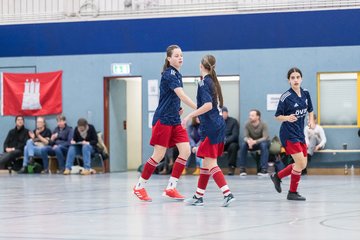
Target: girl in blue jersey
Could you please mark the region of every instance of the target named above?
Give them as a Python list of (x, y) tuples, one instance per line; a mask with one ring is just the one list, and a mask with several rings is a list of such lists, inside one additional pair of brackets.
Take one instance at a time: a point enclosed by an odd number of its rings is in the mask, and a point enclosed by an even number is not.
[(223, 193), (224, 199), (222, 206), (226, 207), (235, 199), (228, 186), (221, 170), (217, 164), (217, 157), (222, 155), (224, 149), (225, 131), (226, 126), (223, 118), (220, 114), (219, 107), (222, 108), (223, 104), (223, 99), (221, 89), (215, 70), (216, 58), (211, 55), (207, 55), (201, 59), (200, 69), (202, 80), (198, 83), (197, 98), (197, 109), (184, 118), (182, 122), (183, 127), (185, 127), (187, 121), (193, 117), (199, 116), (200, 122), (201, 143), (198, 148), (197, 155), (198, 157), (203, 158), (203, 165), (201, 169), (196, 192), (192, 198), (185, 200), (186, 203), (198, 206), (203, 204), (203, 196), (210, 177), (212, 174), (214, 180)]
[(291, 68), (288, 72), (287, 77), (291, 88), (285, 92), (280, 98), (276, 113), (275, 114), (276, 119), (282, 122), (280, 129), (280, 137), (282, 144), (285, 148), (287, 154), (292, 156), (295, 163), (289, 165), (284, 169), (277, 173), (272, 174), (271, 178), (274, 184), (276, 190), (280, 193), (281, 191), (281, 179), (291, 174), (290, 189), (287, 196), (287, 200), (298, 200), (303, 201), (307, 200), (296, 191), (300, 180), (302, 170), (307, 166), (307, 148), (304, 133), (304, 128), (306, 115), (309, 114), (309, 127), (313, 129), (315, 125), (314, 121), (312, 101), (309, 92), (305, 89), (301, 88), (302, 78), (302, 72), (297, 68)]
[(196, 104), (184, 93), (183, 89), (182, 76), (179, 71), (183, 62), (183, 55), (179, 46), (173, 44), (167, 48), (167, 55), (163, 69), (160, 86), (160, 95), (159, 104), (155, 112), (153, 119), (152, 135), (150, 143), (154, 148), (153, 154), (148, 160), (145, 165), (142, 174), (133, 190), (135, 195), (142, 201), (151, 201), (144, 187), (147, 181), (153, 173), (157, 165), (163, 158), (167, 149), (176, 145), (179, 151), (179, 155), (174, 164), (172, 172), (167, 188), (164, 191), (162, 195), (173, 199), (182, 200), (185, 198), (176, 190), (177, 182), (180, 177), (190, 153), (188, 136), (186, 130), (182, 128), (181, 124), (180, 115), (182, 112), (180, 105), (181, 101), (196, 110)]

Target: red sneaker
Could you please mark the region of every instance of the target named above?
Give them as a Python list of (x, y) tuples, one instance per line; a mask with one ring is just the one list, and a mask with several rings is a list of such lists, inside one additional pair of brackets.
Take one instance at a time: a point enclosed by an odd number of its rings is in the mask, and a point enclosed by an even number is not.
[(137, 189), (136, 190), (134, 186), (133, 191), (134, 193), (140, 200), (145, 201), (151, 202), (152, 200), (148, 195), (145, 189), (146, 188)]
[(177, 188), (172, 188), (174, 189), (165, 189), (162, 195), (162, 196), (171, 198), (177, 200), (183, 200), (186, 198), (180, 194), (176, 189)]

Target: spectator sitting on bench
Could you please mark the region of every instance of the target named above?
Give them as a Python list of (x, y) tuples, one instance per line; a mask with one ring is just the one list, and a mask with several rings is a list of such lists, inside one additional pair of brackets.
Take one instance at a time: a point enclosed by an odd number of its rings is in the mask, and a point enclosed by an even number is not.
[(23, 166), (18, 173), (26, 173), (27, 171), (26, 167), (29, 163), (30, 165), (34, 164), (34, 156), (40, 156), (42, 160), (43, 166), (45, 173), (49, 173), (48, 166), (48, 161), (47, 152), (43, 150), (49, 143), (51, 135), (51, 130), (46, 127), (46, 123), (45, 118), (40, 116), (36, 120), (36, 129), (33, 131), (29, 131), (30, 140), (28, 139), (24, 148), (24, 153)]
[[(314, 114), (315, 128), (310, 130), (309, 126), (305, 126), (304, 133), (307, 146), (308, 162), (310, 162), (312, 157), (314, 153), (324, 148), (327, 140), (325, 134), (324, 130), (321, 126), (316, 123), (317, 118), (316, 114)], [(307, 169), (305, 168), (302, 172), (303, 175), (307, 174)]]
[(71, 145), (69, 148), (67, 155), (65, 168), (64, 175), (69, 175), (71, 172), (71, 168), (75, 159), (76, 155), (82, 155), (84, 164), (84, 170), (79, 174), (84, 175), (88, 175), (93, 173), (91, 169), (91, 154), (95, 153), (97, 150), (98, 137), (95, 129), (93, 125), (89, 124), (86, 119), (80, 118), (77, 123), (77, 127), (74, 130), (73, 137), (71, 141)]
[(193, 175), (199, 175), (200, 173), (200, 169), (202, 166), (202, 159), (198, 157), (197, 156), (197, 150), (199, 145), (201, 141), (200, 125), (200, 121), (198, 117), (193, 117), (192, 120), (191, 124), (187, 127), (187, 131), (189, 138), (190, 144), (191, 154), (187, 162), (186, 161), (186, 166), (183, 171), (182, 174), (187, 174), (187, 168), (189, 168), (191, 162), (190, 160), (191, 156), (193, 156), (195, 160), (196, 164), (196, 168), (194, 172), (193, 171)]
[(23, 154), (25, 144), (29, 137), (29, 130), (24, 127), (24, 118), (21, 116), (17, 116), (15, 117), (15, 121), (16, 125), (15, 128), (10, 130), (4, 142), (4, 152), (0, 157), (0, 169), (4, 169), (5, 167), (7, 168), (10, 163), (16, 160), (16, 158), (21, 157)]
[(58, 167), (60, 173), (63, 173), (65, 169), (65, 158), (67, 154), (70, 144), (70, 142), (73, 136), (73, 131), (71, 127), (67, 125), (66, 121), (66, 117), (64, 115), (61, 115), (57, 116), (57, 126), (54, 130), (52, 135), (51, 136), (49, 146), (46, 147), (46, 150), (47, 156), (56, 156)]
[(268, 162), (269, 156), (269, 147), (270, 143), (267, 124), (261, 121), (261, 114), (259, 110), (254, 109), (249, 112), (249, 121), (245, 124), (244, 141), (240, 148), (240, 176), (247, 176), (246, 170), (246, 166), (247, 152), (252, 151), (260, 150), (261, 154), (260, 161), (260, 172), (257, 173), (257, 175), (262, 176), (267, 175)]
[(228, 163), (229, 168), (228, 175), (233, 175), (235, 171), (237, 160), (237, 155), (239, 148), (239, 124), (237, 120), (236, 119), (229, 116), (227, 107), (223, 106), (222, 111), (222, 115), (226, 125), (225, 134), (225, 140), (224, 149), (227, 153)]

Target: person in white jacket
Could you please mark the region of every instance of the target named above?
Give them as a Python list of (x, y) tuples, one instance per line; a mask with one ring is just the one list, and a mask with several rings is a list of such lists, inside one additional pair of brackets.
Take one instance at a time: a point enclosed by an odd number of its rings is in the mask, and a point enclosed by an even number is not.
[[(319, 125), (316, 122), (317, 119), (316, 114), (314, 114), (315, 128), (311, 129), (307, 125), (304, 130), (305, 138), (305, 139), (307, 146), (308, 160), (310, 163), (312, 157), (314, 153), (315, 152), (319, 150), (324, 149), (327, 139), (323, 128)], [(304, 169), (303, 174), (307, 173), (306, 169)]]

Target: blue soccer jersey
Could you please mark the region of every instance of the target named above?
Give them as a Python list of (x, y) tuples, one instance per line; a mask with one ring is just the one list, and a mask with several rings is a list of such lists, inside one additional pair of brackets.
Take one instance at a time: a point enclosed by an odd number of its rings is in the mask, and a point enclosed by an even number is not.
[(183, 87), (182, 79), (182, 75), (180, 74), (178, 70), (171, 66), (165, 70), (162, 75), (160, 86), (160, 95), (159, 104), (154, 114), (152, 125), (154, 126), (159, 119), (162, 124), (169, 125), (177, 125), (181, 123), (179, 112), (180, 108), (180, 103), (181, 101), (173, 90), (179, 87)]
[(197, 96), (197, 107), (200, 107), (207, 102), (211, 102), (213, 106), (211, 110), (199, 116), (200, 122), (200, 128), (201, 138), (202, 142), (207, 136), (210, 140), (210, 143), (213, 144), (223, 143), (225, 139), (225, 122), (223, 118), (220, 114), (218, 107), (218, 101), (213, 95), (214, 84), (210, 76), (206, 75), (203, 80), (200, 81), (198, 85)]
[(282, 115), (286, 116), (288, 115), (295, 114), (298, 120), (294, 122), (290, 122), (286, 121), (282, 122), (280, 129), (280, 138), (283, 146), (286, 146), (286, 141), (288, 140), (292, 142), (300, 142), (305, 144), (304, 128), (305, 124), (305, 118), (307, 114), (313, 111), (313, 108), (311, 98), (309, 92), (305, 89), (300, 88), (301, 96), (300, 98), (294, 90), (291, 88), (281, 95), (275, 115), (276, 117)]

